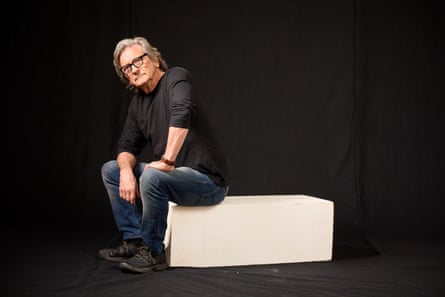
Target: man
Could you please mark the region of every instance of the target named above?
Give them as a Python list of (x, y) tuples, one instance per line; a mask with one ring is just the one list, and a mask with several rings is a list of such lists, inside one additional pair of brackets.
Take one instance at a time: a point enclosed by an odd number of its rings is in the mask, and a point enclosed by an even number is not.
[[(116, 248), (107, 248), (99, 251), (99, 256), (104, 259), (119, 262), (119, 268), (124, 271), (139, 273), (168, 269), (163, 243), (167, 225), (168, 201), (187, 206), (214, 205), (223, 201), (228, 191), (229, 174), (227, 161), (205, 115), (198, 97), (192, 77), (186, 69), (178, 67), (169, 68), (158, 50), (142, 37), (122, 39), (115, 47), (113, 63), (117, 74), (123, 83), (135, 93), (131, 101), (124, 127), (118, 145), (117, 158), (104, 164), (102, 168), (102, 177), (110, 202), (116, 224), (123, 240), (122, 245)], [(137, 161), (137, 157), (146, 145), (150, 145), (156, 160), (146, 163)]]

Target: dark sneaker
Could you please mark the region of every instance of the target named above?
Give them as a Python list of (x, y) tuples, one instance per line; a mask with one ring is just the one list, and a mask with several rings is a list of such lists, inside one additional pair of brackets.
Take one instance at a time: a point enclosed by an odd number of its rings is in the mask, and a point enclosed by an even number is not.
[(126, 260), (134, 256), (138, 251), (138, 245), (134, 242), (129, 242), (124, 240), (122, 245), (116, 248), (108, 249), (109, 248), (103, 249), (102, 248), (99, 252), (99, 257), (106, 260), (117, 262), (121, 262)]
[(119, 264), (119, 268), (123, 271), (127, 272), (140, 273), (144, 273), (150, 271), (159, 271), (164, 270), (168, 268), (168, 264), (167, 264), (164, 251), (160, 254), (156, 256), (152, 255), (147, 246), (143, 246), (139, 247), (138, 251), (135, 256), (132, 257), (126, 261)]

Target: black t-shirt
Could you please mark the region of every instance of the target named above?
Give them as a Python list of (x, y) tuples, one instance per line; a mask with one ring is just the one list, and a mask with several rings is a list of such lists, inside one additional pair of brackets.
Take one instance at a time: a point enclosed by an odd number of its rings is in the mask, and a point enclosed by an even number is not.
[(130, 104), (126, 121), (118, 145), (118, 153), (129, 152), (138, 156), (146, 144), (151, 144), (155, 158), (160, 159), (166, 148), (169, 127), (187, 128), (189, 131), (182, 147), (176, 159), (176, 167), (185, 166), (190, 167), (207, 175), (219, 186), (227, 186), (229, 181), (228, 163), (218, 141), (215, 137), (209, 122), (199, 101), (193, 80), (190, 74), (185, 68), (173, 67), (166, 71), (155, 89), (148, 95), (142, 92), (135, 94)]

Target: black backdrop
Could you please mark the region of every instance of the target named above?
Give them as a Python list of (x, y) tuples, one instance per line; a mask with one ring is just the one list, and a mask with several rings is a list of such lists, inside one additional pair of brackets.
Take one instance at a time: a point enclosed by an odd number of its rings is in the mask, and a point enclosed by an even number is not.
[(383, 237), (443, 239), (445, 210), (443, 181), (444, 157), (443, 125), (445, 92), (444, 79), (444, 20), (439, 5), (431, 1), (400, 1), (372, 2), (356, 0), (330, 1), (279, 0), (265, 3), (254, 1), (37, 1), (28, 3), (14, 2), (2, 22), (5, 55), (2, 64), (7, 92), (2, 101), (3, 227), (10, 228), (21, 226), (91, 228), (115, 225), (100, 177), (100, 168), (103, 162), (115, 157), (115, 148), (130, 97), (118, 80), (112, 66), (112, 52), (117, 41), (128, 36), (145, 35), (163, 54), (169, 65), (186, 67), (193, 73), (206, 100), (206, 108), (228, 155), (233, 177), (230, 194), (308, 194), (335, 201), (335, 243), (369, 237)]

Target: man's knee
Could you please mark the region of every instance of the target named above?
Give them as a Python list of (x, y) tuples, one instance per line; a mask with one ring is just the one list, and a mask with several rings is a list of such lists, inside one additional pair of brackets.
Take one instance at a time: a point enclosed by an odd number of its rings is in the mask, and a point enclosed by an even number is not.
[(112, 175), (117, 171), (115, 170), (119, 170), (119, 167), (116, 160), (111, 160), (103, 164), (101, 169), (102, 177), (105, 178)]
[(160, 189), (166, 184), (168, 176), (166, 173), (157, 169), (151, 168), (149, 168), (144, 170), (140, 177), (140, 183), (141, 189), (142, 191), (147, 190), (149, 191), (155, 189)]

